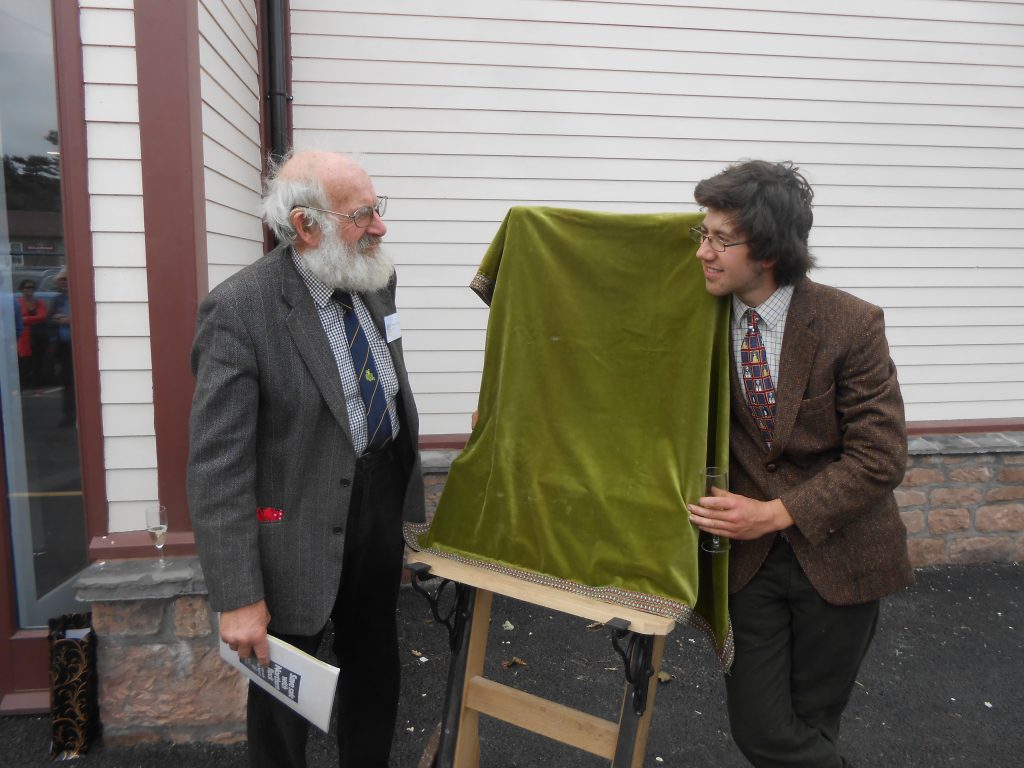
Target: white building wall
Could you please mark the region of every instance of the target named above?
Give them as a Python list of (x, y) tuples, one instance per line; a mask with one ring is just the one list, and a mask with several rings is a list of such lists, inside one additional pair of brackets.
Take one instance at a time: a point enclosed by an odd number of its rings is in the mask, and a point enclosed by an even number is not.
[(795, 161), (817, 190), (812, 245), (820, 264), (812, 276), (882, 305), (911, 420), (1024, 417), (1024, 19), (1024, 4), (966, 0), (753, 1), (709, 0), (694, 8), (651, 1), (521, 0), (381, 0), (371, 6), (351, 0), (291, 0), (295, 144), (359, 152), (389, 203), (387, 236), (398, 264), (405, 345), (425, 435), (467, 432), (477, 396), (487, 312), (466, 286), (507, 208), (521, 203), (617, 211), (691, 210), (694, 183), (742, 157)]
[(263, 232), (259, 214), (261, 179), (259, 64), (257, 54), (257, 13), (255, 0), (199, 0), (200, 61), (209, 284), (211, 288), (242, 267), (257, 260), (263, 253)]
[(79, 0), (85, 91), (89, 185), (103, 433), (110, 532), (144, 528), (144, 508), (158, 497), (143, 207), (133, 0)]

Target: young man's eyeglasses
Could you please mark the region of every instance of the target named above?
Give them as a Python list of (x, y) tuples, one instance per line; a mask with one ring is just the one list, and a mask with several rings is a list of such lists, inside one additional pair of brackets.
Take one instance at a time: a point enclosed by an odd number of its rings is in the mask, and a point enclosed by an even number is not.
[(711, 235), (702, 229), (691, 227), (689, 231), (692, 240), (699, 245), (707, 241), (711, 249), (718, 253), (723, 253), (730, 247), (749, 243), (749, 241), (725, 242), (720, 239), (716, 236)]
[(334, 215), (339, 217), (351, 219), (354, 225), (360, 228), (366, 228), (373, 221), (374, 213), (383, 218), (386, 209), (388, 197), (384, 196), (378, 196), (375, 205), (371, 206), (364, 206), (351, 213), (344, 213), (315, 207), (306, 205), (297, 207), (303, 209), (313, 210)]

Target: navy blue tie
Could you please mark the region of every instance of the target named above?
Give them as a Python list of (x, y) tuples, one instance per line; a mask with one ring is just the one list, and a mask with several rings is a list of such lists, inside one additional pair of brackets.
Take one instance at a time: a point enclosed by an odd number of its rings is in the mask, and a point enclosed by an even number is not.
[(367, 431), (368, 441), (366, 451), (370, 452), (385, 447), (392, 437), (392, 426), (387, 407), (386, 395), (376, 367), (367, 337), (361, 325), (350, 293), (336, 289), (331, 298), (342, 307), (344, 323), (350, 351), (361, 394), (366, 410)]

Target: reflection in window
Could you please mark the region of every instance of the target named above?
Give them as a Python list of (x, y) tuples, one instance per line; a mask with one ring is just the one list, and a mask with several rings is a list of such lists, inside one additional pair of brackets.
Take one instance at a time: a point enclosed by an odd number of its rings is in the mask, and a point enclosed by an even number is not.
[(0, 404), (3, 420), (3, 458), (8, 494), (5, 500), (11, 523), (21, 625), (40, 625), (48, 617), (39, 603), (86, 565), (86, 544), (77, 435), (71, 343), (73, 310), (68, 297), (67, 257), (61, 218), (60, 149), (57, 127), (50, 4), (30, 0), (6, 0), (0, 8), (0, 148), (3, 158), (3, 185), (0, 193), (0, 331), (2, 370), (0, 374)]

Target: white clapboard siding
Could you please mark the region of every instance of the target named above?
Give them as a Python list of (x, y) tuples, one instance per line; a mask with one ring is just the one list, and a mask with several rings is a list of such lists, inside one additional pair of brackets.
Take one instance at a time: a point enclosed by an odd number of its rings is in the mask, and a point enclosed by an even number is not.
[(358, 152), (381, 193), (390, 195), (387, 241), (399, 272), (399, 300), (407, 357), (425, 434), (466, 433), (479, 382), (488, 310), (466, 286), (506, 212), (515, 205), (545, 205), (620, 212), (694, 211), (693, 186), (733, 161), (753, 157), (797, 162), (816, 189), (815, 225), (810, 240), (819, 265), (811, 276), (882, 305), (911, 420), (1024, 418), (1023, 346), (1014, 342), (1024, 334), (1024, 4), (962, 0), (821, 0), (709, 0), (698, 5), (667, 4), (660, 0), (451, 0), (445, 3), (385, 0), (370, 6), (349, 0), (291, 0), (295, 144)]
[(260, 143), (260, 102), (258, 78), (256, 0), (199, 0), (199, 43), (206, 206), (208, 281), (211, 288), (243, 266), (257, 260), (263, 252), (263, 231), (259, 216), (261, 156)]
[[(79, 0), (82, 47), (95, 301), (107, 499), (111, 509), (108, 523), (110, 532), (143, 528), (143, 508), (158, 497), (154, 424), (143, 199), (133, 1), (127, 0)], [(124, 460), (125, 447), (130, 440), (132, 460)]]

